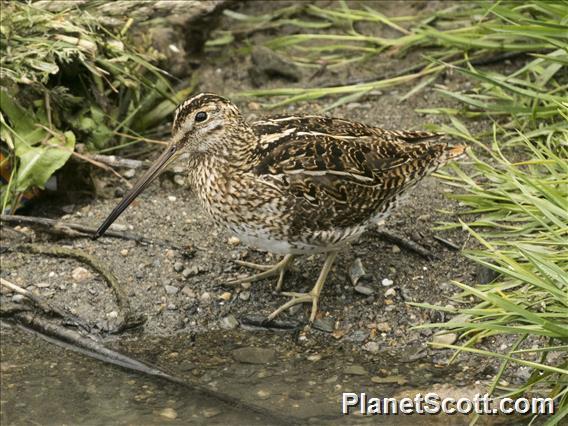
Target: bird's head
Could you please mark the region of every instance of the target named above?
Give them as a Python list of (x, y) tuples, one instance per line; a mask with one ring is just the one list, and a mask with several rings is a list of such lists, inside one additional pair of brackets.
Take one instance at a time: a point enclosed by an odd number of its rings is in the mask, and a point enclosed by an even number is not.
[(228, 150), (230, 146), (227, 142), (237, 133), (244, 123), (240, 113), (236, 106), (227, 99), (211, 93), (202, 93), (188, 99), (180, 104), (176, 110), (172, 128), (172, 134), (171, 139), (167, 147), (146, 172), (133, 186), (98, 229), (93, 238), (99, 238), (119, 216), (150, 183), (170, 164), (182, 154), (187, 153), (191, 155), (215, 155), (219, 156), (228, 155)]

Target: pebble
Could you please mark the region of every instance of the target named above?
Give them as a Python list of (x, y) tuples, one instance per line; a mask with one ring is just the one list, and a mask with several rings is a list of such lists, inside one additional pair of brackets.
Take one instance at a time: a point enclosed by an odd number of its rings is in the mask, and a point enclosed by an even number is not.
[(78, 267), (73, 270), (71, 274), (74, 281), (79, 282), (83, 282), (91, 278), (92, 276), (91, 272), (86, 269), (82, 267)]
[(169, 201), (174, 202), (177, 200), (177, 197), (173, 196), (169, 196), (167, 197)]
[(129, 169), (124, 172), (123, 171), (123, 176), (128, 179), (130, 179), (134, 177), (136, 173), (136, 170), (134, 169)]
[(313, 328), (314, 328), (321, 331), (329, 333), (333, 332), (335, 327), (335, 321), (334, 319), (330, 317), (320, 319), (316, 319), (313, 324)]
[(15, 303), (22, 303), (25, 298), (25, 296), (20, 294), (16, 294), (12, 296), (11, 300)]
[(365, 343), (362, 348), (366, 351), (372, 353), (377, 353), (380, 351), (380, 347), (378, 343), (373, 341)]
[(454, 343), (457, 339), (457, 334), (453, 333), (448, 333), (450, 334), (435, 334), (432, 339), (432, 343), (437, 344), (444, 344), (449, 345)]
[(177, 412), (172, 408), (166, 408), (159, 412), (161, 417), (163, 417), (168, 419), (172, 419), (172, 420), (177, 418)]
[(266, 364), (274, 360), (276, 354), (274, 350), (269, 348), (244, 347), (236, 349), (231, 352), (232, 355), (235, 360), (242, 363), (253, 364)]
[(113, 231), (123, 232), (128, 230), (128, 228), (126, 225), (117, 223), (115, 223), (110, 226), (110, 229), (115, 230)]
[(187, 279), (188, 278), (195, 275), (199, 274), (199, 267), (195, 265), (190, 268), (185, 268), (182, 273), (182, 276)]
[(224, 292), (219, 296), (219, 300), (220, 299), (227, 302), (228, 301), (231, 299), (232, 295), (232, 293), (228, 292)]
[(368, 338), (370, 334), (368, 331), (362, 330), (355, 330), (355, 331), (349, 334), (346, 338), (347, 341), (350, 341), (356, 343), (360, 343), (364, 341)]
[(241, 282), (241, 287), (246, 290), (250, 289), (252, 285), (250, 282), (243, 282), (242, 284)]
[(376, 324), (376, 329), (382, 332), (390, 332), (392, 329), (388, 322), (380, 322)]
[(127, 256), (129, 252), (128, 249), (122, 249), (120, 252), (121, 255), (123, 256)]
[(308, 361), (315, 362), (320, 361), (322, 357), (320, 354), (312, 354), (314, 355), (309, 355), (307, 358)]
[(165, 252), (165, 255), (166, 257), (171, 259), (175, 257), (175, 251), (171, 249), (167, 249)]
[(110, 319), (114, 319), (118, 317), (118, 312), (113, 310), (114, 311), (109, 312), (106, 316)]
[(178, 309), (176, 305), (171, 303), (167, 305), (167, 309), (170, 310), (176, 310)]
[(241, 242), (239, 238), (235, 236), (232, 236), (228, 238), (228, 244), (232, 246), (236, 246), (240, 244), (240, 242)]
[(242, 291), (239, 295), (239, 299), (245, 301), (249, 300), (251, 295), (250, 291)]
[(184, 288), (183, 286), (182, 293), (185, 295), (190, 298), (195, 298), (196, 296), (195, 292), (194, 291), (191, 287), (187, 286), (185, 286)]
[(203, 302), (209, 302), (211, 300), (211, 296), (209, 292), (205, 292), (200, 295), (200, 300)]
[(42, 282), (35, 284), (36, 287), (41, 288), (45, 288), (50, 286), (50, 283)]
[(214, 417), (222, 413), (221, 412), (219, 409), (215, 408), (209, 408), (204, 410), (203, 411), (203, 416), (207, 418), (209, 418)]
[(368, 375), (367, 371), (363, 366), (359, 365), (350, 365), (344, 369), (344, 374), (351, 375)]
[(385, 291), (385, 297), (392, 297), (396, 296), (396, 290), (394, 288), (390, 288)]
[(354, 289), (357, 293), (364, 294), (362, 295), (368, 296), (372, 295), (374, 292), (375, 291), (371, 288), (363, 285), (357, 285)]
[(393, 245), (391, 249), (392, 253), (400, 253), (401, 249), (396, 245)]
[(384, 278), (381, 282), (382, 285), (386, 287), (393, 285), (393, 280), (386, 278)]
[(262, 390), (257, 391), (256, 395), (260, 400), (264, 400), (268, 399), (271, 395), (271, 394), (269, 391), (260, 389)]
[(181, 261), (177, 261), (176, 263), (175, 261), (173, 268), (175, 272), (180, 272), (182, 271), (184, 266), (182, 262)]
[(221, 319), (220, 324), (221, 328), (228, 330), (234, 329), (239, 326), (239, 323), (235, 316), (231, 314)]
[(379, 384), (392, 384), (397, 383), (395, 384), (403, 385), (407, 383), (408, 381), (407, 379), (401, 376), (397, 375), (393, 375), (393, 376), (384, 377), (376, 376), (371, 377), (371, 382)]
[(185, 184), (185, 180), (183, 176), (179, 175), (175, 175), (173, 178), (174, 183), (178, 185), (179, 186), (184, 186)]
[(48, 277), (52, 278), (57, 276), (57, 275), (54, 271), (50, 271), (52, 272), (49, 272)]
[(166, 293), (170, 295), (174, 295), (178, 293), (179, 292), (179, 288), (171, 285), (165, 285), (165, 289)]
[(352, 284), (356, 286), (359, 280), (366, 275), (366, 272), (363, 266), (362, 262), (360, 258), (357, 258), (350, 267), (349, 274), (350, 279)]

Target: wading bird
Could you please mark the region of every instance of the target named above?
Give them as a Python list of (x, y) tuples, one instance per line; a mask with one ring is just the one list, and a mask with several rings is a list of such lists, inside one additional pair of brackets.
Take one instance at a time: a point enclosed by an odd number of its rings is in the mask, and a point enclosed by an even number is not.
[(231, 283), (250, 282), (279, 274), (277, 289), (281, 287), (285, 270), (296, 255), (325, 253), (325, 263), (310, 293), (281, 293), (292, 298), (269, 315), (268, 321), (295, 304), (312, 303), (310, 322), (314, 321), (321, 291), (338, 251), (348, 243), (357, 239), (366, 229), (387, 216), (406, 193), (427, 175), (464, 153), (465, 146), (454, 146), (438, 141), (440, 134), (422, 131), (392, 131), (342, 119), (314, 115), (280, 116), (247, 123), (236, 106), (226, 98), (210, 93), (202, 93), (188, 99), (177, 108), (173, 124), (171, 140), (167, 148), (126, 195), (101, 225), (94, 237), (99, 237), (163, 169), (183, 153), (188, 153), (187, 172), (189, 182), (203, 206), (215, 222), (224, 225), (244, 243), (259, 249), (285, 255), (276, 265), (265, 266), (242, 262), (263, 272)]

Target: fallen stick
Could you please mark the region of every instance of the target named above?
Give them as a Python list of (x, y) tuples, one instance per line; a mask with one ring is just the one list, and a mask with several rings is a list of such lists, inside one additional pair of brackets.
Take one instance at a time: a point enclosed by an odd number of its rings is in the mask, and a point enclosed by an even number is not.
[(415, 253), (429, 260), (430, 260), (436, 257), (432, 252), (415, 242), (401, 237), (388, 231), (384, 230), (375, 230), (376, 234), (382, 239), (394, 243), (399, 246)]
[[(0, 221), (2, 222), (41, 227), (43, 231), (55, 235), (62, 235), (70, 237), (78, 237), (91, 238), (96, 232), (97, 228), (75, 223), (69, 223), (47, 218), (29, 216), (13, 215), (0, 215)], [(189, 251), (190, 247), (182, 247), (168, 241), (154, 240), (128, 232), (109, 229), (105, 233), (104, 237), (110, 237), (134, 241), (145, 244), (153, 244), (165, 247), (169, 247), (181, 251)]]

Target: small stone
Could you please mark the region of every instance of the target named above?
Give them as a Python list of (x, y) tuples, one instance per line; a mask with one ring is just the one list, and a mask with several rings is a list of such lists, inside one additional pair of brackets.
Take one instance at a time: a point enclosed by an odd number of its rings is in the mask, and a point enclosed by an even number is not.
[(203, 416), (207, 418), (211, 418), (221, 414), (221, 411), (219, 409), (215, 408), (209, 408), (204, 410), (203, 411)]
[(320, 354), (312, 354), (314, 355), (309, 355), (307, 358), (308, 361), (315, 362), (320, 361), (322, 357), (321, 356)]
[(20, 294), (16, 294), (12, 296), (11, 300), (15, 303), (20, 303), (24, 301), (25, 297), (25, 296)]
[(241, 282), (241, 287), (246, 290), (250, 289), (252, 285), (250, 282), (243, 282), (242, 284)]
[(349, 274), (350, 279), (353, 286), (356, 286), (359, 280), (366, 275), (366, 272), (363, 266), (362, 262), (360, 258), (357, 258), (350, 267)]
[(228, 292), (224, 292), (219, 296), (219, 300), (220, 299), (227, 302), (228, 301), (231, 299), (232, 295), (232, 293)]
[(183, 176), (179, 175), (174, 175), (173, 180), (176, 185), (183, 187), (185, 184), (185, 180)]
[(388, 322), (380, 322), (376, 324), (376, 328), (378, 331), (385, 332), (390, 332), (392, 329)]
[(329, 333), (333, 333), (335, 326), (335, 321), (334, 319), (330, 317), (325, 317), (327, 318), (316, 319), (313, 324), (313, 327), (318, 330)]
[(384, 377), (376, 376), (371, 377), (371, 382), (379, 384), (395, 384), (403, 385), (407, 383), (407, 379), (401, 376), (397, 375), (393, 375), (393, 376)]
[(382, 285), (386, 287), (393, 285), (394, 281), (390, 279), (386, 278), (384, 278), (381, 282)]
[(274, 350), (269, 348), (247, 347), (242, 347), (244, 348), (239, 348), (232, 351), (232, 355), (235, 360), (242, 363), (255, 364), (266, 364), (274, 360), (276, 354)]
[(114, 319), (118, 317), (118, 312), (113, 310), (114, 311), (109, 312), (106, 316), (110, 319)]
[(441, 344), (450, 345), (454, 343), (457, 339), (457, 334), (453, 333), (449, 333), (447, 334), (435, 334), (432, 339), (432, 343), (435, 344)]
[(178, 293), (179, 289), (180, 288), (170, 285), (165, 285), (165, 289), (166, 293), (170, 295), (174, 295)]
[(200, 295), (200, 300), (203, 302), (209, 302), (211, 300), (211, 296), (209, 292), (205, 292)]
[(113, 231), (123, 232), (128, 230), (128, 228), (126, 225), (117, 223), (113, 223), (110, 227), (110, 229), (115, 230)]
[(241, 242), (239, 238), (235, 236), (232, 236), (228, 238), (228, 244), (232, 246), (236, 246), (240, 244), (240, 242)]
[(167, 249), (165, 253), (165, 257), (171, 259), (175, 257), (175, 251), (171, 249)]
[(176, 305), (172, 303), (171, 303), (167, 305), (167, 309), (170, 310), (176, 310), (178, 309)]
[(195, 265), (190, 268), (185, 268), (182, 273), (182, 276), (186, 279), (192, 276), (198, 275), (200, 271), (199, 270), (198, 266)]
[(367, 371), (363, 366), (359, 365), (349, 365), (351, 366), (347, 366), (344, 370), (344, 374), (351, 375), (368, 375)]
[(46, 288), (50, 286), (50, 283), (42, 282), (35, 284), (36, 287), (41, 288)]
[(134, 177), (136, 173), (136, 170), (134, 169), (127, 169), (123, 174), (124, 177), (128, 179), (130, 179)]
[(51, 271), (50, 273), (49, 271), (48, 277), (52, 278), (57, 276), (57, 274), (55, 272)]
[(397, 245), (393, 245), (391, 249), (392, 253), (400, 253), (401, 251), (401, 250)]
[(356, 292), (366, 296), (369, 296), (373, 294), (374, 292), (374, 290), (373, 289), (363, 285), (357, 285), (354, 289)]
[(271, 394), (269, 391), (260, 389), (262, 390), (257, 391), (257, 393), (256, 394), (259, 399), (264, 400), (268, 399), (271, 395)]
[(346, 337), (346, 340), (349, 341), (356, 343), (361, 343), (366, 340), (369, 336), (369, 332), (365, 330), (355, 330)]
[(392, 297), (396, 296), (396, 290), (394, 288), (390, 288), (385, 291), (385, 296), (388, 297)]
[(172, 408), (166, 408), (159, 412), (159, 414), (163, 417), (172, 420), (177, 418), (177, 412)]
[(169, 201), (173, 202), (177, 201), (177, 197), (173, 196), (169, 196), (167, 197)]
[(228, 330), (234, 329), (239, 326), (239, 322), (238, 321), (235, 317), (234, 315), (229, 315), (227, 316), (222, 318), (220, 322), (221, 329), (222, 328)]
[(91, 272), (86, 269), (82, 267), (78, 267), (73, 270), (71, 274), (74, 281), (79, 282), (83, 282), (91, 278), (92, 276)]
[(378, 353), (380, 349), (379, 343), (372, 341), (365, 344), (364, 344), (362, 348), (366, 351), (372, 353)]
[(239, 299), (243, 301), (246, 301), (250, 299), (250, 295), (251, 295), (250, 291), (242, 291), (239, 295)]
[(122, 249), (120, 252), (121, 255), (124, 256), (128, 256), (129, 251), (127, 250), (129, 249)]
[(181, 261), (177, 261), (176, 263), (175, 261), (173, 268), (175, 272), (180, 272), (182, 271), (184, 266), (182, 262)]
[(182, 293), (188, 297), (193, 299), (194, 297), (195, 299), (196, 295), (193, 289), (188, 286), (184, 286), (182, 290)]
[(338, 378), (338, 376), (336, 375), (334, 375), (325, 380), (324, 383), (329, 384), (331, 384), (337, 382)]

